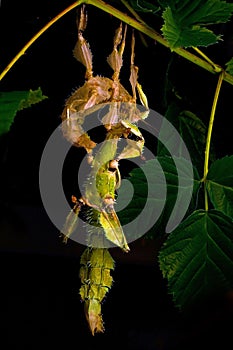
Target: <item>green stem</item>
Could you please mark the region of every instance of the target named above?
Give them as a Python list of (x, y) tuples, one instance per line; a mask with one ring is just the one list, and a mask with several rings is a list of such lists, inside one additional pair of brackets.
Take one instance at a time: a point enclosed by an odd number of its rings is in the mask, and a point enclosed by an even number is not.
[(129, 4), (127, 1), (128, 0), (121, 0), (122, 3), (129, 11), (135, 18), (136, 20), (144, 25), (146, 25), (146, 24), (137, 13)]
[[(35, 41), (50, 27), (68, 12), (82, 4), (88, 4), (94, 6), (126, 23), (140, 32), (143, 33), (152, 39), (166, 47), (169, 48), (168, 42), (159, 34), (152, 28), (145, 24), (132, 18), (126, 14), (122, 12), (108, 4), (100, 0), (78, 0), (63, 11), (59, 14), (53, 19), (44, 27), (29, 41), (4, 70), (0, 75), (0, 81), (18, 60)], [(198, 57), (186, 50), (182, 48), (176, 48), (172, 50), (182, 57), (190, 61), (200, 67), (216, 75), (216, 64), (209, 62)], [(232, 85), (233, 85), (233, 76), (225, 72), (224, 80)], [(218, 66), (220, 70), (224, 70), (222, 68)]]
[[(169, 48), (168, 42), (159, 34), (152, 28), (145, 24), (132, 18), (131, 17), (108, 4), (107, 4), (101, 0), (84, 0), (85, 3), (96, 7), (112, 15), (122, 21), (126, 23), (137, 30), (143, 33), (152, 39), (166, 47)], [(215, 64), (211, 60), (211, 63), (207, 61), (205, 56), (205, 60), (200, 58), (188, 51), (182, 48), (176, 48), (172, 50), (179, 55), (195, 64), (208, 71), (216, 75), (216, 67), (218, 67), (218, 72), (224, 69)], [(225, 72), (224, 80), (232, 85), (233, 85), (233, 76)]]
[(80, 1), (77, 1), (68, 7), (60, 13), (50, 21), (37, 33), (29, 40), (26, 44), (17, 54), (7, 66), (0, 75), (0, 82), (3, 78), (12, 67), (18, 60), (21, 56), (23, 56), (28, 49), (44, 32), (50, 27), (67, 13), (84, 2), (83, 0), (78, 0)]
[(208, 128), (206, 143), (205, 155), (204, 166), (204, 172), (202, 181), (204, 181), (204, 186), (205, 186), (204, 190), (205, 198), (205, 209), (207, 212), (208, 208), (208, 196), (206, 187), (205, 183), (208, 172), (209, 159), (210, 151), (210, 147), (212, 132), (214, 120), (216, 109), (217, 103), (219, 96), (220, 91), (224, 77), (225, 73), (226, 72), (222, 71), (219, 76), (219, 77), (213, 101)]

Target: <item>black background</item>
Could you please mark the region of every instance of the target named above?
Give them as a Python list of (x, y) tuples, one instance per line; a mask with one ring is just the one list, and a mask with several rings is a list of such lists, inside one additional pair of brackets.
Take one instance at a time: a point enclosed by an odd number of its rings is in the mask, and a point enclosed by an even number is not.
[[(0, 340), (4, 349), (18, 348), (31, 349), (59, 345), (67, 349), (84, 347), (88, 349), (98, 348), (153, 349), (193, 349), (202, 346), (225, 348), (230, 338), (230, 326), (232, 322), (233, 302), (231, 293), (217, 300), (209, 300), (187, 314), (181, 314), (174, 306), (158, 267), (156, 255), (161, 242), (153, 242), (141, 239), (131, 245), (131, 252), (127, 255), (115, 248), (112, 253), (116, 263), (113, 286), (103, 305), (103, 314), (106, 330), (103, 335), (91, 336), (86, 323), (78, 292), (80, 286), (78, 277), (80, 253), (85, 248), (73, 242), (63, 245), (56, 230), (44, 212), (39, 193), (38, 174), (41, 154), (49, 136), (60, 123), (60, 116), (66, 99), (75, 89), (83, 84), (85, 69), (71, 54), (77, 38), (75, 9), (61, 19), (39, 38), (19, 60), (1, 81), (1, 91), (24, 90), (40, 88), (49, 99), (18, 113), (9, 133), (1, 138), (1, 219), (0, 223), (1, 261), (1, 316), (2, 322)], [(185, 94), (197, 114), (207, 123), (217, 80), (214, 76), (179, 57), (150, 39), (145, 38), (149, 47), (145, 47), (136, 32), (136, 63), (139, 67), (139, 76), (151, 108), (163, 114), (164, 110), (163, 94), (167, 65), (173, 55), (172, 78), (180, 92)], [(62, 10), (71, 4), (68, 0), (32, 2), (7, 0), (0, 3), (0, 71), (4, 68), (33, 35)], [(89, 5), (88, 10), (88, 26), (85, 34), (93, 51), (95, 73), (110, 77), (112, 73), (105, 59), (112, 49), (113, 34), (119, 22), (111, 16)], [(225, 82), (221, 91), (214, 128), (213, 140), (218, 158), (232, 153), (231, 102), (232, 86)], [(224, 43), (208, 48), (208, 53), (216, 63), (223, 64), (233, 56), (233, 46), (232, 21), (224, 25), (217, 26), (217, 30), (224, 35)], [(128, 38), (121, 78), (122, 83), (128, 88), (130, 50)], [(70, 168), (65, 181), (67, 196), (71, 196), (75, 183), (75, 175)], [(161, 23), (153, 23), (154, 18), (148, 16), (148, 20), (160, 29)], [(73, 155), (78, 162), (81, 150)]]

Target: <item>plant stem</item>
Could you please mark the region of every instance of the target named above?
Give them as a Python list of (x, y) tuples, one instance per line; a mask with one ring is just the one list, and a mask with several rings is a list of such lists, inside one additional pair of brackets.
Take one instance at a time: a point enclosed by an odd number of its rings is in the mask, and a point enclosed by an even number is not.
[(137, 13), (129, 4), (127, 1), (128, 0), (121, 0), (122, 4), (128, 9), (138, 22), (140, 22), (145, 25), (146, 25), (146, 24)]
[(216, 109), (217, 103), (219, 96), (220, 91), (224, 77), (225, 73), (226, 72), (222, 71), (219, 76), (215, 93), (212, 106), (209, 123), (208, 128), (206, 143), (205, 155), (204, 166), (204, 172), (202, 181), (204, 181), (204, 185), (205, 205), (205, 210), (208, 211), (208, 195), (205, 183), (208, 172), (209, 159), (210, 151), (210, 147), (212, 132), (214, 120)]
[(67, 13), (72, 10), (76, 7), (83, 3), (83, 2), (84, 1), (81, 0), (77, 1), (68, 7), (60, 13), (50, 21), (37, 33), (32, 37), (30, 41), (27, 42), (27, 43), (18, 53), (7, 66), (0, 75), (0, 82), (2, 79), (12, 67), (18, 60), (20, 57), (24, 55), (26, 51), (42, 34), (50, 27), (62, 17)]
[(199, 49), (197, 47), (193, 47), (194, 50), (201, 56), (211, 65), (212, 65), (213, 68), (216, 73), (220, 73), (222, 70), (222, 68), (218, 65), (216, 64), (207, 56)]
[[(131, 7), (127, 1), (128, 0), (121, 0), (122, 3), (136, 19), (137, 21), (141, 22), (141, 23), (146, 25), (146, 24), (132, 7)], [(140, 36), (142, 42), (145, 47), (148, 47), (148, 45), (142, 33), (140, 32), (138, 32)]]
[[(145, 24), (132, 18), (126, 14), (122, 12), (108, 4), (100, 0), (79, 0), (74, 3), (68, 7), (54, 18), (35, 35), (22, 49), (9, 64), (0, 75), (0, 81), (18, 60), (26, 51), (44, 32), (68, 12), (82, 4), (88, 4), (94, 6), (126, 23), (140, 32), (143, 33), (152, 39), (166, 47), (169, 48), (168, 42), (159, 34), (152, 28)], [(200, 58), (188, 51), (182, 48), (176, 48), (172, 50), (182, 57), (188, 60), (202, 68), (216, 75), (216, 67), (218, 67), (218, 71), (223, 69), (209, 60), (204, 60)], [(233, 85), (233, 76), (225, 72), (224, 78), (223, 79), (227, 82)]]

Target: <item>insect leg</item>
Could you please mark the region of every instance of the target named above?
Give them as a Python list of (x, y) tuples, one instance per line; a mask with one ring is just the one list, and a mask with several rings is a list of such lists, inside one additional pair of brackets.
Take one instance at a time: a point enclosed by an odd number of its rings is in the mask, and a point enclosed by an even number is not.
[(63, 243), (67, 243), (68, 240), (77, 227), (78, 223), (78, 216), (80, 211), (83, 204), (83, 202), (81, 199), (79, 200), (74, 196), (72, 196), (72, 202), (74, 203), (74, 207), (72, 208), (70, 212), (67, 216), (65, 223), (60, 233), (60, 235), (63, 239)]
[(148, 103), (147, 98), (145, 94), (142, 89), (142, 86), (139, 84), (138, 79), (138, 72), (139, 68), (135, 65), (134, 61), (135, 55), (135, 40), (134, 31), (132, 32), (131, 49), (131, 61), (130, 72), (131, 70), (130, 76), (130, 80), (129, 78), (132, 87), (133, 97), (133, 98), (136, 103), (136, 88), (138, 93), (140, 101), (142, 104), (146, 109), (146, 111), (142, 113), (141, 114), (141, 119), (145, 119), (148, 115), (149, 112), (147, 111), (149, 107), (148, 108)]
[(121, 121), (122, 125), (130, 130), (130, 133), (126, 136), (126, 140), (127, 144), (126, 146), (118, 156), (117, 159), (118, 161), (122, 159), (133, 158), (140, 156), (143, 160), (144, 159), (142, 155), (143, 150), (145, 141), (143, 136), (137, 126), (125, 120), (126, 121)]
[(92, 77), (93, 76), (93, 72), (92, 55), (89, 45), (85, 38), (83, 36), (83, 32), (86, 28), (87, 22), (87, 14), (85, 11), (85, 5), (81, 6), (81, 11), (79, 19), (77, 22), (78, 30), (78, 39), (74, 49), (73, 52), (75, 58), (86, 67), (86, 79), (88, 79)]

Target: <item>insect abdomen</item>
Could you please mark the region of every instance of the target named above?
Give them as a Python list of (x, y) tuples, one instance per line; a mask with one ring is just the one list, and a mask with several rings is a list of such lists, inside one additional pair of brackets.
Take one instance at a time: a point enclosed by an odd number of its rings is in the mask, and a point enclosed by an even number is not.
[(86, 316), (89, 326), (93, 335), (98, 332), (103, 332), (104, 330), (102, 317), (101, 312), (101, 303), (112, 285), (113, 279), (110, 271), (114, 269), (114, 261), (111, 256), (109, 252), (106, 248), (95, 248), (87, 247), (84, 251), (81, 257), (80, 262), (81, 266), (79, 275), (81, 280), (80, 296), (84, 303), (85, 316)]

